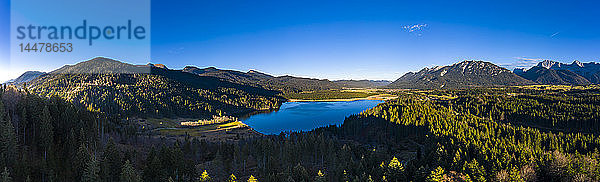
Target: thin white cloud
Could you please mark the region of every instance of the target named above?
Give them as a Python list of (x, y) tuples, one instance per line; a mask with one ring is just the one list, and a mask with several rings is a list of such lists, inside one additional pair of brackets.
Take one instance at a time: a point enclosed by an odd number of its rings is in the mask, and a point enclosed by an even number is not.
[(428, 26), (427, 24), (416, 24), (412, 25), (406, 25), (401, 28), (409, 32), (419, 31), (422, 30)]
[(520, 61), (529, 62), (536, 61), (534, 62), (545, 60), (541, 58), (534, 58), (518, 57), (514, 57), (514, 59), (516, 59)]
[(559, 34), (560, 34), (560, 32), (556, 32), (554, 33), (549, 37), (553, 38)]
[(423, 35), (422, 32), (430, 26), (427, 24), (414, 24), (412, 25), (408, 25), (402, 26), (402, 30), (416, 35), (418, 36), (422, 36)]
[(527, 69), (532, 67), (536, 65), (541, 61), (545, 60), (546, 59), (538, 58), (534, 58), (518, 57), (514, 57), (515, 61), (507, 63), (500, 63), (499, 65), (508, 69), (523, 68)]

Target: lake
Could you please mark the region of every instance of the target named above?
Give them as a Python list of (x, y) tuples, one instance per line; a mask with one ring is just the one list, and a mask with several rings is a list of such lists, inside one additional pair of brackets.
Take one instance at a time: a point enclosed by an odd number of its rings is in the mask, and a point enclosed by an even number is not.
[(363, 111), (374, 107), (378, 104), (384, 102), (377, 100), (360, 100), (358, 101), (321, 102), (287, 102), (282, 104), (279, 110), (271, 112), (257, 114), (241, 119), (244, 123), (248, 125), (258, 132), (265, 134), (279, 134), (286, 131), (309, 131), (319, 127), (331, 125), (338, 125), (342, 124), (345, 118), (353, 114), (357, 114)]

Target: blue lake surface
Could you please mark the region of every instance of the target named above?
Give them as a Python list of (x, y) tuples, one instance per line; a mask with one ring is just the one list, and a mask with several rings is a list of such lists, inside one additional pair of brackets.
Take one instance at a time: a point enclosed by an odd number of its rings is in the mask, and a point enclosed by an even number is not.
[(372, 100), (361, 100), (357, 101), (329, 102), (289, 102), (283, 103), (279, 110), (267, 113), (262, 113), (254, 115), (241, 119), (244, 123), (248, 125), (258, 132), (265, 134), (280, 134), (281, 132), (292, 131), (308, 131), (319, 127), (331, 125), (338, 125), (342, 124), (345, 118), (353, 114), (357, 114), (363, 111), (374, 107), (384, 101)]

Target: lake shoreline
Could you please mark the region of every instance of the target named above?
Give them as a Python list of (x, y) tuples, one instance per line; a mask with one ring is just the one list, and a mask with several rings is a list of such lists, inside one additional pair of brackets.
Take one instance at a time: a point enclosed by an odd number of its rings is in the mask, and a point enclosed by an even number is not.
[(369, 100), (376, 100), (385, 101), (397, 98), (397, 96), (392, 96), (386, 97), (382, 94), (378, 95), (375, 95), (367, 97), (360, 98), (356, 98), (336, 99), (322, 99), (318, 100), (298, 99), (289, 99), (285, 102), (339, 102), (350, 101)]
[(370, 109), (383, 102), (381, 99), (368, 99), (368, 100), (357, 98), (356, 101), (334, 102), (286, 102), (275, 112), (269, 112), (259, 113), (239, 120), (254, 130), (265, 135), (277, 135), (283, 132), (289, 132), (310, 131), (316, 128), (332, 125), (338, 125), (342, 124), (346, 117), (362, 112), (365, 110)]

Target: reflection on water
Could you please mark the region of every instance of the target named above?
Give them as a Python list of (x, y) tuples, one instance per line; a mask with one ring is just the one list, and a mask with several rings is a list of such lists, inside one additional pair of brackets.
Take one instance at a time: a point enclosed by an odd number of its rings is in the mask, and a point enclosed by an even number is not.
[(283, 103), (280, 109), (272, 112), (260, 113), (241, 119), (245, 124), (247, 124), (255, 130), (264, 134), (278, 134), (287, 131), (307, 131), (316, 128), (333, 124), (337, 125), (341, 124), (346, 117), (352, 114), (357, 114), (364, 110), (372, 108), (383, 101), (373, 100), (362, 100), (358, 101), (330, 102), (291, 102)]

